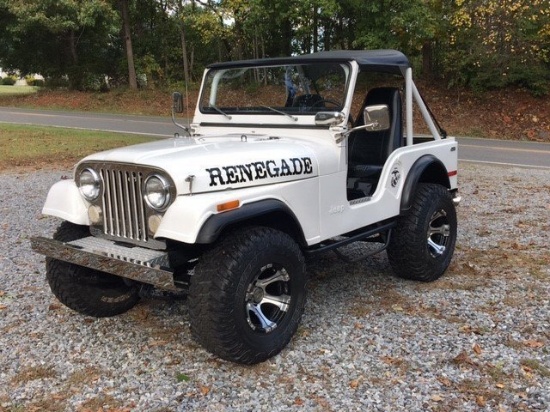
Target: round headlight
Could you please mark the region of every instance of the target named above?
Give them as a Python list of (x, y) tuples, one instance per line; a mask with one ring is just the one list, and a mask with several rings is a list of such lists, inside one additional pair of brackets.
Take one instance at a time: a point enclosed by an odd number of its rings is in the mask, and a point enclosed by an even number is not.
[(87, 168), (82, 170), (79, 176), (79, 189), (81, 193), (88, 201), (92, 201), (96, 199), (100, 195), (101, 182), (100, 178), (98, 174), (94, 169)]
[(167, 180), (161, 176), (157, 175), (151, 175), (145, 180), (144, 185), (144, 191), (146, 203), (152, 208), (156, 210), (161, 210), (165, 208), (170, 201), (170, 186)]

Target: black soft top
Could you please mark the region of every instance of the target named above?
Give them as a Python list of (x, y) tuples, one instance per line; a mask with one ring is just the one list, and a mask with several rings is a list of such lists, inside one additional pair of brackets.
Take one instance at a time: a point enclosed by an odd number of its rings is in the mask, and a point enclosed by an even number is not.
[(206, 66), (209, 68), (234, 68), (252, 66), (263, 66), (293, 64), (324, 63), (343, 62), (357, 61), (362, 71), (381, 71), (399, 74), (404, 74), (404, 70), (410, 67), (409, 61), (405, 55), (399, 51), (395, 50), (338, 50), (334, 51), (326, 51), (310, 54), (298, 56), (245, 60), (216, 63)]

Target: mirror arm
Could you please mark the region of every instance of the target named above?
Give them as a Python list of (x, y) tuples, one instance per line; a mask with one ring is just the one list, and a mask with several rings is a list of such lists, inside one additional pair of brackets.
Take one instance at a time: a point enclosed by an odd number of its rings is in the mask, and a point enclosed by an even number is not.
[(172, 121), (174, 125), (184, 130), (190, 137), (192, 134), (189, 127), (183, 125), (177, 122), (176, 123), (175, 115), (175, 111), (176, 110), (172, 109)]
[(340, 142), (348, 137), (354, 132), (359, 130), (363, 130), (374, 127), (378, 126), (380, 124), (376, 121), (373, 122), (369, 123), (368, 123), (364, 125), (358, 126), (341, 133), (336, 134), (336, 143), (340, 143)]

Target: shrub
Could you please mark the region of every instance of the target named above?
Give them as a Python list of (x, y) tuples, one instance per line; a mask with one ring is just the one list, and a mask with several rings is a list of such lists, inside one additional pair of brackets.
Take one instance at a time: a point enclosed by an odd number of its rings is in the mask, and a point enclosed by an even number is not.
[(26, 81), (27, 85), (32, 86), (38, 87), (42, 87), (45, 85), (45, 81), (41, 79), (37, 79), (33, 77), (26, 77)]
[(47, 78), (45, 82), (45, 86), (52, 89), (67, 89), (69, 86), (69, 82), (67, 77), (66, 76), (62, 76), (60, 77), (51, 77)]
[(8, 85), (12, 86), (16, 83), (16, 79), (15, 78), (11, 76), (6, 76), (8, 77), (3, 78), (1, 82), (2, 85)]

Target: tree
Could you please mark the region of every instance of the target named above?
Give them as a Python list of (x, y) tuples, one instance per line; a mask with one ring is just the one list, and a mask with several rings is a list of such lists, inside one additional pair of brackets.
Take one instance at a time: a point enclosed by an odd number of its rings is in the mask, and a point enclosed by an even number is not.
[(538, 94), (547, 93), (550, 80), (550, 15), (548, 0), (461, 0), (456, 2), (456, 8), (452, 15), (449, 48), (446, 54), (446, 71), (455, 83), (469, 85), (477, 89), (497, 88), (512, 84), (526, 86)]
[(134, 55), (132, 42), (131, 27), (129, 11), (129, 5), (128, 0), (120, 0), (119, 3), (122, 22), (122, 29), (126, 54), (128, 69), (128, 81), (130, 89), (137, 89), (137, 79), (135, 67), (134, 62)]
[(40, 73), (49, 77), (68, 76), (70, 87), (78, 89), (85, 88), (87, 80), (105, 72), (104, 61), (100, 58), (105, 52), (110, 37), (116, 30), (116, 17), (109, 3), (104, 0), (61, 0), (57, 1), (45, 0), (36, 1), (26, 0), (15, 2), (0, 0), (0, 8), (4, 8), (3, 19), (5, 23), (3, 30), (2, 64), (10, 68), (19, 70), (23, 73)]

